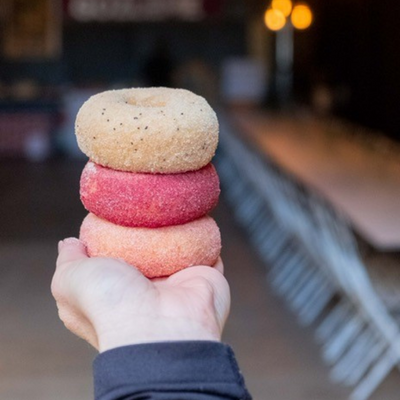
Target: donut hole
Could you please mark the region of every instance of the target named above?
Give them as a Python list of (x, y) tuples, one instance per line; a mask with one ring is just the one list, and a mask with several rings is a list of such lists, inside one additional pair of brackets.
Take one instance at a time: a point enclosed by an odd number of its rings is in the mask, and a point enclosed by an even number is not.
[(166, 106), (166, 102), (162, 100), (159, 96), (150, 96), (144, 98), (138, 99), (134, 97), (131, 97), (127, 99), (127, 103), (134, 106), (143, 107), (164, 107)]

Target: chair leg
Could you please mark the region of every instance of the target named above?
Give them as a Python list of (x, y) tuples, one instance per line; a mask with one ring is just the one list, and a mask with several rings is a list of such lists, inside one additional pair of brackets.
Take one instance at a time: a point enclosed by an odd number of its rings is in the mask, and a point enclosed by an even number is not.
[(289, 256), (285, 257), (287, 261), (285, 265), (283, 260), (282, 262), (283, 266), (277, 270), (271, 271), (269, 277), (273, 286), (277, 288), (278, 291), (284, 292), (296, 282), (305, 269), (305, 260), (301, 254), (293, 254), (289, 259)]
[(348, 386), (354, 386), (361, 378), (371, 366), (382, 354), (386, 345), (383, 341), (378, 341), (369, 347), (365, 353), (363, 358), (357, 367), (352, 370), (347, 376), (344, 381), (344, 384)]
[(295, 311), (300, 312), (303, 306), (307, 304), (310, 298), (313, 298), (316, 292), (323, 284), (323, 280), (320, 275), (317, 271), (312, 271), (312, 275), (298, 293), (296, 297), (292, 300), (293, 307)]
[[(294, 246), (290, 241), (285, 249), (272, 261), (272, 265), (269, 274), (272, 280), (275, 274), (279, 274), (284, 267), (288, 264), (292, 262), (292, 259), (296, 259), (300, 258), (300, 260), (303, 256)], [(259, 250), (262, 255), (263, 251), (262, 246)], [(268, 254), (268, 260), (271, 260), (271, 258)]]
[(273, 262), (273, 260), (279, 257), (282, 252), (284, 248), (288, 238), (287, 235), (277, 232), (273, 241), (270, 243), (268, 256), (271, 261)]
[(374, 391), (379, 385), (386, 377), (396, 364), (396, 358), (390, 348), (384, 353), (382, 358), (378, 361), (370, 371), (364, 378), (357, 386), (351, 394), (351, 400), (367, 400)]
[(336, 305), (333, 309), (322, 322), (319, 326), (316, 331), (316, 338), (318, 342), (323, 342), (328, 340), (332, 333), (339, 325), (349, 314), (351, 309), (350, 304), (342, 300), (341, 302)]
[(312, 278), (316, 272), (312, 269), (310, 268), (306, 268), (305, 267), (304, 272), (294, 284), (290, 291), (287, 295), (287, 299), (289, 303), (292, 303), (298, 295), (298, 294), (302, 292), (303, 287), (307, 285)]
[(332, 380), (336, 382), (343, 382), (353, 369), (358, 367), (362, 360), (368, 349), (372, 344), (372, 334), (368, 326), (358, 337), (356, 341), (354, 342), (333, 367), (330, 375)]
[(324, 358), (329, 364), (334, 364), (337, 360), (343, 353), (346, 348), (354, 339), (362, 329), (364, 325), (364, 321), (356, 314), (351, 317), (344, 326), (333, 338), (329, 343), (327, 343), (323, 350)]
[(314, 295), (304, 307), (299, 314), (299, 320), (302, 325), (306, 326), (312, 324), (318, 317), (322, 312), (333, 297), (335, 295), (335, 291), (330, 284), (325, 280), (322, 285), (318, 288)]

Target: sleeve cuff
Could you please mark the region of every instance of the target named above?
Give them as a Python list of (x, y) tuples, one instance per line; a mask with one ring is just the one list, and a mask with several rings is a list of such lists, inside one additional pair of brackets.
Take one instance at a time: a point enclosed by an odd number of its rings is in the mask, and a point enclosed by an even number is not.
[[(134, 345), (121, 347), (104, 352), (97, 356), (93, 364), (95, 393), (95, 400), (110, 400), (124, 397), (128, 395), (166, 392), (178, 399), (188, 398), (188, 394), (199, 394), (194, 399), (209, 398), (250, 399), (231, 347), (218, 342), (198, 341), (188, 341), (186, 342), (166, 342)], [(183, 398), (178, 394), (183, 392)], [(208, 395), (212, 397), (204, 397)]]

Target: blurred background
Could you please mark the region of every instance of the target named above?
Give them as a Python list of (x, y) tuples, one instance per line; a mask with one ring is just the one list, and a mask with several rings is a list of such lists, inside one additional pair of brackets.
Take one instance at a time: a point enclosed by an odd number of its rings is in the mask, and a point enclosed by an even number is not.
[(74, 133), (74, 119), (84, 100), (103, 90), (129, 87), (162, 86), (186, 88), (206, 98), (216, 110), (220, 121), (221, 139), (215, 160), (223, 190), (220, 203), (213, 215), (221, 228), (226, 274), (232, 289), (232, 310), (224, 338), (234, 348), (254, 400), (398, 399), (400, 354), (399, 314), (400, 308), (400, 52), (399, 3), (393, 0), (301, 0), (0, 0), (0, 316), (0, 399), (83, 400), (92, 398), (91, 364), (96, 352), (64, 330), (49, 290), (59, 239), (79, 235), (79, 226), (86, 213), (79, 199), (79, 178), (86, 159), (77, 146)]

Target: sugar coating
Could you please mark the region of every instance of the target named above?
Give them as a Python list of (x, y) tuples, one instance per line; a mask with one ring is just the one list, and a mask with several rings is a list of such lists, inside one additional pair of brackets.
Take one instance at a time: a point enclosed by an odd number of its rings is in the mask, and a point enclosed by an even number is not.
[(135, 172), (166, 173), (177, 173), (196, 170), (208, 164), (214, 155), (218, 142), (218, 121), (215, 113), (205, 99), (187, 90), (186, 89), (158, 88), (137, 88), (107, 91), (95, 95), (85, 102), (78, 113), (75, 126), (75, 131), (80, 149), (94, 162), (114, 169)]
[(207, 216), (182, 225), (163, 227), (155, 229), (147, 228), (135, 228), (119, 226), (97, 217), (90, 212), (81, 225), (80, 238), (87, 247), (89, 256), (100, 257), (109, 257), (122, 259), (141, 270), (144, 275), (150, 278), (168, 276), (184, 268), (195, 265), (206, 265), (211, 266), (215, 264), (221, 251), (221, 240), (219, 228), (211, 217)]
[(80, 184), (80, 193), (81, 199), (86, 209), (97, 216), (119, 225), (135, 227), (147, 227), (154, 228), (163, 226), (183, 224), (198, 218), (206, 214), (216, 206), (220, 192), (219, 179), (215, 169), (211, 163), (199, 170), (177, 174), (154, 174), (119, 171), (104, 167), (89, 161), (82, 172)]

